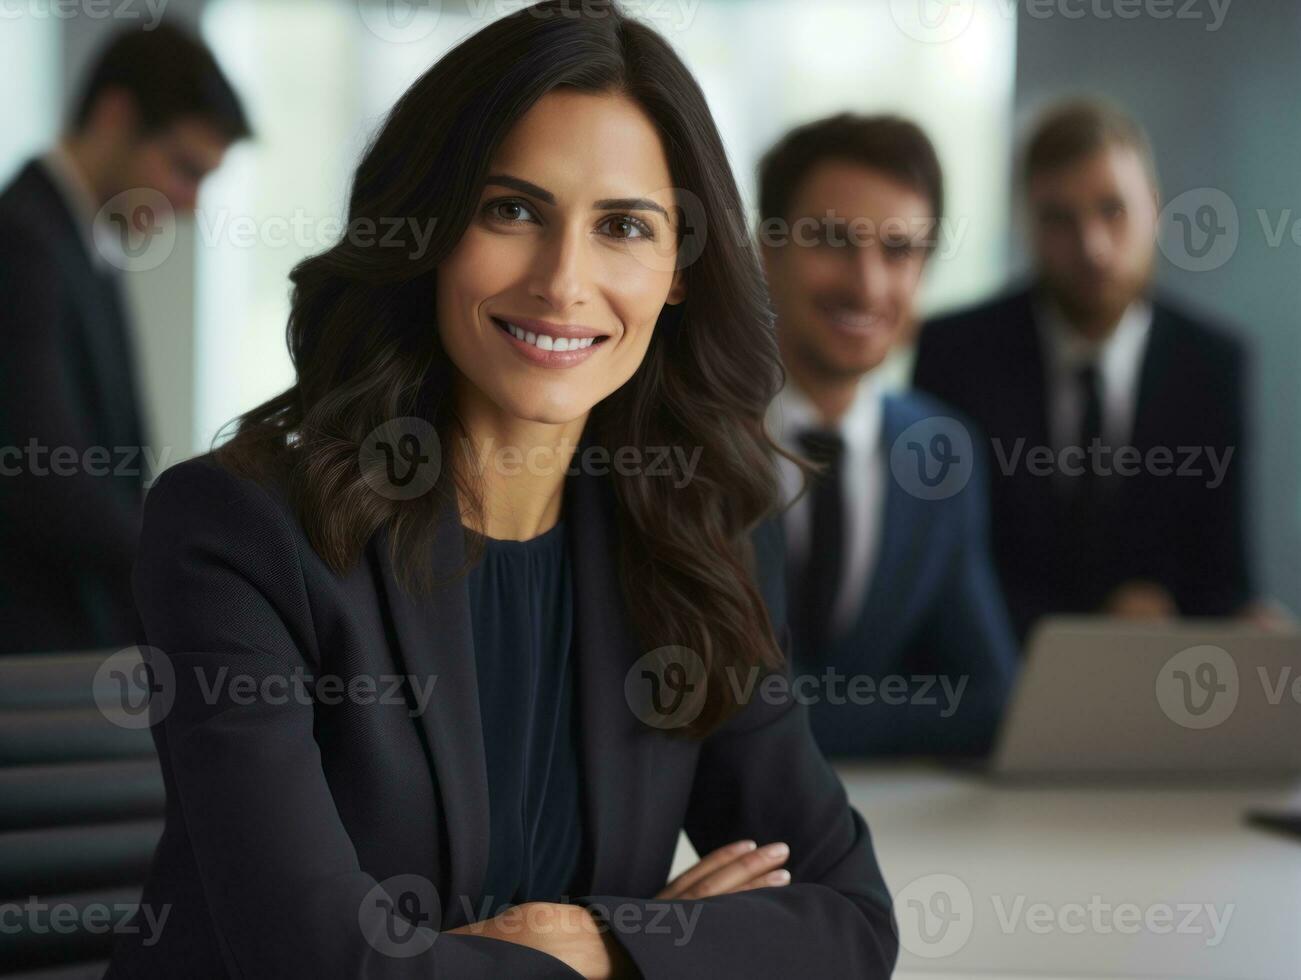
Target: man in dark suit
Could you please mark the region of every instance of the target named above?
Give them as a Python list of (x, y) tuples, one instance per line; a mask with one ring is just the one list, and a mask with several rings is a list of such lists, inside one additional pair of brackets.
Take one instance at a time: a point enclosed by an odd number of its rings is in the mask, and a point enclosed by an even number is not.
[(148, 461), (128, 319), (123, 303), (122, 270), (145, 267), (146, 250), (174, 213), (193, 210), (200, 180), (217, 166), (229, 144), (250, 132), (236, 95), (206, 48), (187, 34), (165, 24), (117, 36), (93, 65), (64, 135), (50, 152), (27, 163), (0, 195), (0, 313), (4, 350), (0, 362), (0, 653), (98, 648), (132, 644), (139, 639), (129, 584)]
[(1252, 597), (1244, 522), (1246, 469), (1245, 370), (1242, 345), (1225, 331), (1152, 291), (1159, 204), (1154, 165), (1147, 139), (1133, 119), (1105, 104), (1078, 102), (1057, 107), (1044, 117), (1027, 142), (1022, 177), (1031, 224), (1036, 274), (1032, 284), (973, 309), (937, 320), (922, 330), (915, 370), (915, 385), (957, 406), (977, 423), (988, 439), (996, 471), (991, 493), (994, 552), (1016, 626), (1023, 636), (1044, 614), (1100, 612), (1143, 617), (1232, 615), (1243, 611)]
[(946, 405), (914, 393), (886, 394), (878, 369), (914, 326), (914, 304), (926, 262), (934, 247), (943, 210), (942, 177), (935, 152), (922, 130), (904, 119), (842, 115), (808, 124), (788, 134), (765, 157), (760, 168), (761, 248), (772, 294), (787, 383), (770, 410), (769, 428), (790, 449), (827, 466), (802, 498), (797, 468), (786, 462), (783, 471), (787, 499), (795, 499), (784, 515), (790, 569), (789, 602), (795, 660), (802, 674), (816, 678), (817, 696), (810, 703), (814, 734), (827, 755), (938, 754), (980, 755), (988, 750), (1018, 657), (988, 550), (983, 466), (968, 452), (960, 472), (932, 485), (917, 477), (909, 446), (926, 445), (957, 425)]

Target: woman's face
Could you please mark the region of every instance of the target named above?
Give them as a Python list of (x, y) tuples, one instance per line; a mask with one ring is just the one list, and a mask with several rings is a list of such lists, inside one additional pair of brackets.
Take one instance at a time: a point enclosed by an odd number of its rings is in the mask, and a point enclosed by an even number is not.
[(658, 133), (645, 113), (625, 96), (558, 90), (546, 95), (515, 125), (492, 158), (478, 206), (460, 242), (437, 270), (437, 323), (443, 345), (468, 386), (470, 398), (485, 398), (514, 419), (565, 424), (586, 416), (593, 406), (627, 382), (643, 360), (661, 309), (684, 298), (680, 273), (675, 272), (676, 220), (669, 167)]

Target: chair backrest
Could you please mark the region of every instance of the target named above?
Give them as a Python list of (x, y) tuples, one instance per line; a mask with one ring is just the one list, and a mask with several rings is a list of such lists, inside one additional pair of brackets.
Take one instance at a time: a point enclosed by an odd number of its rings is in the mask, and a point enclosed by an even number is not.
[(43, 980), (70, 980), (103, 976), (116, 927), (134, 908), (161, 830), (165, 793), (150, 730), (138, 709), (147, 696), (137, 650), (0, 656), (0, 906), (8, 928), (0, 931), (0, 977), (11, 980), (32, 971)]

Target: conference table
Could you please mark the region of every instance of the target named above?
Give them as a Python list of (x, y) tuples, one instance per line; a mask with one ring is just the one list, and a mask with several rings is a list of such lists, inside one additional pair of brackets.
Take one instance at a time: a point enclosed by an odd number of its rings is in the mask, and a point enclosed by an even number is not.
[[(1153, 781), (1119, 784), (1017, 783), (930, 764), (869, 765), (837, 763), (851, 801), (868, 822), (900, 925), (899, 980), (1090, 980), (1097, 978), (1180, 978), (1184, 980), (1299, 980), (1301, 976), (1301, 840), (1247, 826), (1243, 815), (1252, 808), (1301, 807), (1301, 783), (1294, 779), (1210, 785)], [(684, 838), (675, 860), (674, 874), (696, 860)]]

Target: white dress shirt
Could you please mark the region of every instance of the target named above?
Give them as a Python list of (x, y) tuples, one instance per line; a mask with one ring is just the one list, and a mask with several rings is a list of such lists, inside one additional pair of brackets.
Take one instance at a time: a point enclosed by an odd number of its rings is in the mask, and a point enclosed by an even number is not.
[[(869, 584), (879, 542), (884, 506), (886, 460), (881, 446), (882, 394), (877, 379), (871, 373), (860, 379), (853, 402), (836, 426), (826, 426), (814, 406), (790, 379), (769, 407), (767, 415), (768, 429), (781, 445), (803, 456), (798, 438), (802, 430), (834, 428), (846, 442), (842, 464), (845, 541), (844, 565), (833, 607), (832, 633), (842, 632), (851, 626), (860, 609)], [(783, 521), (790, 567), (800, 568), (807, 560), (811, 530), (811, 510), (809, 493), (795, 500), (801, 485), (798, 467), (784, 458), (778, 460), (783, 505), (796, 500), (785, 512)]]
[(1094, 364), (1098, 370), (1104, 443), (1112, 447), (1127, 446), (1132, 439), (1140, 376), (1152, 320), (1152, 309), (1146, 301), (1137, 300), (1127, 309), (1114, 330), (1099, 341), (1090, 340), (1071, 327), (1055, 304), (1042, 300), (1036, 306), (1035, 317), (1045, 353), (1046, 391), (1050, 435), (1057, 450), (1078, 443), (1083, 407), (1078, 373), (1085, 365)]

